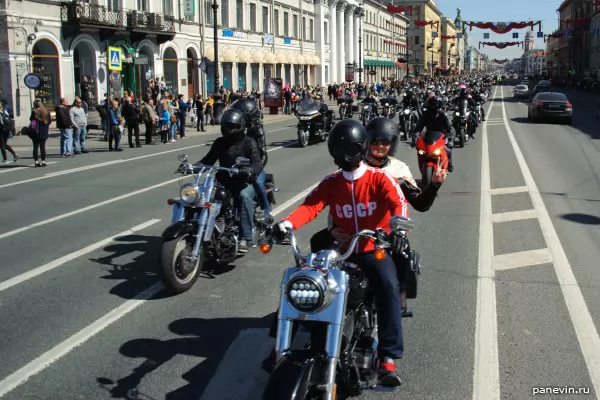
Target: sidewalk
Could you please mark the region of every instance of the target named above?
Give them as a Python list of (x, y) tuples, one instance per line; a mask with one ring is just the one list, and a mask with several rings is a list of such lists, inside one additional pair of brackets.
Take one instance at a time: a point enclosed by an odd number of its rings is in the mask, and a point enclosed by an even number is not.
[[(88, 131), (86, 137), (86, 142), (88, 150), (101, 149), (107, 149), (108, 143), (103, 140), (103, 135), (100, 126), (100, 120), (98, 112), (94, 111), (90, 111), (88, 118)], [(32, 150), (32, 143), (30, 138), (24, 135), (19, 135), (9, 139), (9, 144), (19, 153), (23, 154), (28, 151)], [(50, 153), (55, 153), (59, 149), (60, 143), (60, 133), (53, 123), (50, 129), (49, 136), (46, 147)], [(220, 125), (213, 126), (209, 125), (205, 126), (206, 132), (198, 132), (191, 124), (189, 118), (186, 125), (186, 136), (194, 137), (198, 135), (213, 134), (220, 132)], [(292, 121), (297, 118), (293, 115), (285, 115), (281, 114), (275, 115), (271, 115), (264, 113), (264, 123), (267, 125), (288, 120)], [(144, 138), (145, 126), (140, 123), (140, 137)], [(123, 143), (127, 144), (127, 132), (125, 131), (122, 138)], [(156, 134), (153, 140), (158, 140)]]

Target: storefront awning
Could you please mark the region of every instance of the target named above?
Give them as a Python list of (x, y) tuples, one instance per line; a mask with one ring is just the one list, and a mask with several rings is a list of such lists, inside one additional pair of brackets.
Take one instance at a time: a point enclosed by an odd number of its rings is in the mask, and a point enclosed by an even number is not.
[(204, 51), (204, 55), (209, 61), (214, 62), (214, 47), (210, 45), (206, 45)]
[(264, 54), (260, 52), (261, 51), (254, 49), (251, 55), (252, 57), (252, 61), (255, 63), (263, 63), (264, 61)]
[(313, 65), (314, 63), (314, 56), (309, 54), (305, 54), (303, 58), (304, 58), (304, 64), (307, 65)]
[(269, 51), (265, 51), (264, 62), (264, 63), (269, 64), (276, 64), (277, 62), (276, 56), (271, 52)]
[(284, 53), (278, 52), (275, 55), (275, 56), (277, 63), (286, 63), (286, 55)]
[(234, 50), (230, 48), (225, 48), (227, 49), (224, 49), (221, 57), (223, 62), (236, 62), (236, 54)]
[(321, 65), (321, 61), (319, 57), (315, 55), (313, 57), (313, 64), (316, 65)]
[(304, 65), (304, 57), (303, 55), (298, 53), (292, 57), (294, 61), (293, 64), (300, 65)]
[(395, 67), (395, 63), (389, 60), (376, 59), (372, 59), (370, 60), (364, 60), (364, 67)]
[(248, 63), (252, 62), (252, 57), (250, 53), (245, 49), (241, 48), (239, 48), (237, 52), (238, 63), (239, 62), (244, 63)]

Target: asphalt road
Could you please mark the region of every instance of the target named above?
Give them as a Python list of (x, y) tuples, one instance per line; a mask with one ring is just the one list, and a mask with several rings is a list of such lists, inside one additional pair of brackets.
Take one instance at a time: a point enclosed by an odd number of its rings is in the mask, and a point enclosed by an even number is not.
[[(196, 160), (206, 153), (215, 134), (195, 135), (169, 146), (148, 146), (119, 153), (98, 152), (53, 164), (44, 169), (0, 169), (0, 253), (2, 257), (0, 280), (0, 397), (7, 399), (161, 399), (258, 400), (267, 375), (258, 368), (272, 345), (265, 332), (277, 304), (282, 269), (292, 262), (289, 249), (277, 246), (268, 256), (253, 250), (232, 267), (204, 272), (190, 292), (174, 297), (165, 297), (157, 278), (160, 234), (171, 218), (166, 199), (177, 195), (179, 186), (173, 174), (180, 150)], [(397, 364), (404, 384), (396, 393), (366, 393), (361, 399), (522, 399), (532, 397), (537, 388), (555, 388), (563, 394), (546, 394), (544, 398), (577, 399), (583, 395), (565, 394), (570, 389), (589, 391), (588, 398), (597, 397), (600, 389), (600, 341), (596, 330), (600, 320), (600, 210), (600, 163), (596, 112), (575, 100), (573, 126), (528, 123), (524, 104), (512, 101), (510, 87), (498, 87), (490, 104), (488, 122), (465, 149), (455, 149), (456, 168), (445, 183), (433, 208), (425, 214), (411, 213), (418, 226), (409, 236), (422, 255), (425, 263), (418, 299), (409, 302), (415, 317), (404, 321), (406, 357)], [(292, 120), (268, 124), (270, 151), (269, 172), (276, 174), (278, 217), (284, 216), (321, 177), (335, 169), (324, 144), (298, 149)], [(397, 153), (417, 175), (415, 150), (402, 144)], [(305, 249), (310, 235), (325, 224), (324, 215), (298, 233)]]

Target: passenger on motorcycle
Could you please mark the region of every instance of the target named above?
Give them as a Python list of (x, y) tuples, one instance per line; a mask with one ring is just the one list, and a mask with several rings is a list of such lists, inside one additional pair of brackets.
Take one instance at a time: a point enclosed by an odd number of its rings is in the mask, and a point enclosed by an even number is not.
[(426, 106), (427, 111), (417, 125), (414, 131), (415, 133), (419, 133), (424, 129), (443, 132), (447, 138), (446, 150), (448, 154), (448, 159), (449, 163), (448, 168), (449, 173), (453, 171), (452, 153), (452, 149), (454, 146), (455, 132), (451, 122), (447, 115), (440, 110), (440, 102), (434, 95), (427, 100)]
[[(255, 139), (259, 143), (263, 143), (266, 139), (264, 136), (264, 131), (259, 123), (259, 119), (262, 117), (255, 101), (250, 99), (241, 99), (231, 104), (230, 109), (236, 109), (244, 112), (246, 132), (248, 137)], [(274, 221), (271, 212), (271, 207), (265, 186), (266, 172), (263, 170), (266, 165), (266, 161), (262, 165), (263, 169), (258, 175), (253, 183), (254, 188), (258, 195), (264, 215), (266, 225), (270, 224)], [(265, 154), (266, 148), (258, 146), (261, 160), (266, 160)]]
[[(350, 237), (363, 229), (389, 229), (389, 218), (396, 215), (407, 216), (408, 211), (407, 202), (397, 182), (387, 172), (367, 166), (362, 160), (368, 147), (368, 137), (365, 129), (357, 119), (347, 119), (337, 123), (330, 132), (328, 143), (329, 153), (341, 170), (326, 176), (302, 204), (280, 223), (273, 226), (273, 235), (282, 240), (287, 234), (286, 228), (298, 229), (317, 217), (320, 212), (328, 206), (331, 219), (339, 236)], [(402, 311), (400, 305), (400, 290), (396, 268), (391, 256), (379, 261), (375, 260), (373, 240), (364, 239), (359, 242), (355, 253), (350, 260), (360, 266), (376, 289), (376, 299), (380, 326), (378, 351), (380, 356), (379, 378), (380, 384), (387, 386), (398, 386), (402, 383), (396, 372), (395, 360), (403, 357)], [(333, 234), (326, 229), (317, 233), (311, 240), (311, 246), (318, 245), (313, 251), (334, 248)], [(392, 253), (400, 252), (400, 241), (393, 239)]]
[[(384, 118), (375, 118), (365, 127), (369, 138), (369, 150), (365, 158), (367, 164), (375, 168), (382, 168), (398, 181), (404, 196), (412, 207), (419, 212), (425, 212), (429, 210), (435, 200), (438, 191), (447, 176), (447, 171), (440, 168), (436, 170), (432, 178), (432, 184), (421, 189), (417, 185), (407, 164), (393, 157), (396, 151), (398, 140), (397, 125), (391, 120)], [(401, 278), (401, 303), (403, 314), (407, 312), (406, 301), (406, 289)], [(405, 258), (401, 257), (401, 263), (396, 259), (396, 265), (402, 271), (401, 276), (406, 275), (408, 266)], [(336, 237), (333, 229), (331, 234)]]
[[(474, 110), (475, 106), (475, 102), (472, 97), (472, 96), (469, 95), (469, 90), (465, 87), (459, 89), (459, 93), (457, 97), (453, 100), (452, 105), (453, 107), (462, 105), (464, 101), (468, 101), (468, 109), (473, 110)], [(473, 139), (475, 134), (475, 129), (473, 129), (471, 134), (470, 134)]]
[(232, 177), (228, 173), (219, 171), (216, 176), (219, 182), (225, 186), (232, 194), (236, 201), (236, 206), (240, 215), (240, 235), (239, 252), (246, 253), (252, 241), (254, 222), (254, 205), (255, 191), (252, 183), (262, 171), (260, 153), (256, 140), (246, 136), (245, 119), (243, 111), (235, 109), (227, 109), (221, 117), (221, 129), (222, 137), (217, 138), (213, 143), (208, 153), (198, 162), (207, 165), (213, 165), (217, 160), (220, 166), (230, 168), (234, 166), (237, 157), (244, 157), (250, 159), (250, 165), (239, 167), (239, 173)]

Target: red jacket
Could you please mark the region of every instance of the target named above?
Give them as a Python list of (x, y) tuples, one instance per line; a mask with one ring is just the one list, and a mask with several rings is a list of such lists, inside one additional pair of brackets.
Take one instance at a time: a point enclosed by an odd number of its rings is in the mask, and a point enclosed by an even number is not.
[[(349, 234), (354, 234), (363, 229), (389, 229), (389, 218), (398, 215), (408, 217), (408, 205), (399, 185), (385, 170), (369, 167), (363, 163), (356, 171), (350, 172), (339, 171), (325, 177), (313, 191), (308, 195), (303, 204), (291, 213), (284, 221), (289, 221), (295, 231), (312, 220), (328, 205), (329, 211), (334, 225)], [(372, 240), (360, 239), (357, 249), (359, 253), (374, 251), (374, 244)]]

